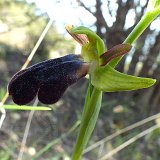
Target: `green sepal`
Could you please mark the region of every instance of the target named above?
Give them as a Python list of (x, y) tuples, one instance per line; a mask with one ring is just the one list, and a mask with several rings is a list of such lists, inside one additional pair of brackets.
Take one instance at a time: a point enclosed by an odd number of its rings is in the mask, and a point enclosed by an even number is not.
[(93, 69), (92, 67), (91, 74), (91, 82), (93, 86), (102, 91), (107, 92), (125, 91), (134, 90), (145, 88), (147, 88), (153, 85), (156, 81), (157, 80), (149, 78), (145, 78), (137, 77), (121, 73), (115, 70), (115, 69), (108, 65), (101, 67), (100, 66), (96, 67), (95, 68), (95, 64)]
[(89, 43), (85, 43), (82, 47), (82, 53), (81, 53), (84, 59), (88, 61), (92, 61), (94, 59), (98, 59), (99, 56), (103, 54), (105, 50), (105, 46), (103, 40), (94, 32), (88, 28), (83, 26), (78, 27), (74, 28), (74, 27), (70, 29), (70, 33), (73, 34), (82, 34), (86, 35), (89, 41)]

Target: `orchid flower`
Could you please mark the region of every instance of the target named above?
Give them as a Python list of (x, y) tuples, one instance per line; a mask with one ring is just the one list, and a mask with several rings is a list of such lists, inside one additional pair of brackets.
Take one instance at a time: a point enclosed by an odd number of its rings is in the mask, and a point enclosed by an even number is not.
[(11, 95), (14, 102), (19, 105), (23, 105), (28, 103), (38, 96), (39, 101), (45, 104), (52, 104), (58, 101), (69, 86), (76, 82), (87, 74), (90, 74), (91, 78), (91, 84), (97, 89), (105, 92), (124, 91), (133, 90), (142, 88), (146, 88), (154, 84), (155, 80), (148, 78), (142, 78), (128, 75), (121, 73), (117, 71), (109, 65), (110, 61), (129, 52), (132, 46), (129, 44), (119, 44), (110, 49), (106, 51), (104, 43), (102, 39), (95, 33), (89, 29), (81, 26), (76, 28), (72, 26), (66, 26), (66, 29), (71, 36), (82, 46), (81, 54), (79, 55), (70, 54), (56, 59), (47, 60), (34, 65), (26, 69), (20, 71), (13, 76), (8, 86), (9, 95)]

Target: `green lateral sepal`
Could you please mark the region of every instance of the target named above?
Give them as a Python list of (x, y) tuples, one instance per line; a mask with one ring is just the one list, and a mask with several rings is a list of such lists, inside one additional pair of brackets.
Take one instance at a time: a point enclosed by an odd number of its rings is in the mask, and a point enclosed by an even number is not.
[(125, 91), (135, 90), (145, 88), (147, 88), (153, 85), (156, 81), (157, 80), (149, 78), (145, 78), (137, 77), (121, 73), (115, 70), (115, 69), (108, 65), (101, 67), (100, 66), (96, 67), (94, 65), (91, 71), (91, 82), (93, 86), (102, 91), (107, 92)]

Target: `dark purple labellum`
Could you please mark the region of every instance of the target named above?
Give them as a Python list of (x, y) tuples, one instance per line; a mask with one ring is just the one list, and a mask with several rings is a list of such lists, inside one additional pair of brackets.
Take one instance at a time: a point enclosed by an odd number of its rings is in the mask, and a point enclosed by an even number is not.
[(35, 98), (36, 94), (38, 97), (39, 101), (45, 104), (52, 104), (56, 102), (60, 99), (67, 87), (76, 82), (82, 77), (86, 75), (88, 71), (89, 67), (89, 65), (85, 63), (82, 62), (77, 55), (70, 54), (70, 55), (65, 56), (60, 58), (49, 60), (39, 63), (21, 71), (20, 71), (14, 75), (10, 82), (8, 86), (8, 89), (9, 95), (12, 95), (12, 99), (16, 104), (23, 105), (28, 103)]

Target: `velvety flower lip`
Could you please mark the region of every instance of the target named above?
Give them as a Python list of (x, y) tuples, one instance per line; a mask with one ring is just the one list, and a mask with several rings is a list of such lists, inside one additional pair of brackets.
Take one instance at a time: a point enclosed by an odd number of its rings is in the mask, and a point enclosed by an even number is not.
[(87, 74), (89, 69), (89, 64), (84, 62), (81, 60), (79, 55), (70, 54), (56, 59), (47, 60), (20, 71), (13, 76), (8, 86), (8, 91), (10, 96), (11, 95), (14, 102), (19, 105), (23, 105), (28, 103), (34, 99), (37, 94), (38, 96), (39, 101), (45, 104), (52, 104), (58, 101), (61, 97), (67, 88), (69, 86), (76, 82)]

